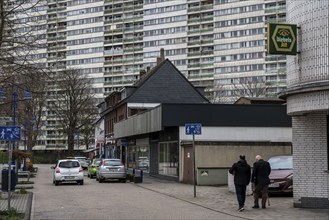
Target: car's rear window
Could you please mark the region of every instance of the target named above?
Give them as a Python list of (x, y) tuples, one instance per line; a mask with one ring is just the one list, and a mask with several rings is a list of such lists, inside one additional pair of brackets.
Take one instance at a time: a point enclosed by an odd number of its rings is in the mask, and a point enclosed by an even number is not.
[(120, 166), (121, 165), (121, 161), (104, 161), (104, 165), (107, 166)]
[(97, 160), (93, 163), (96, 165), (100, 165), (101, 164), (101, 160)]
[(58, 166), (61, 168), (75, 168), (80, 166), (80, 164), (76, 161), (64, 161), (60, 162)]

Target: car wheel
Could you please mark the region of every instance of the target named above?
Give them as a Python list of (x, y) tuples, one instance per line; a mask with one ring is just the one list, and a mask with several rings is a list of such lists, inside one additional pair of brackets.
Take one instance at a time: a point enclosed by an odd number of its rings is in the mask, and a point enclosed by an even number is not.
[(121, 180), (122, 183), (126, 183), (126, 178), (125, 178)]
[(90, 178), (89, 172), (88, 174), (87, 172), (87, 177)]
[(99, 179), (99, 183), (103, 183), (104, 181), (104, 179), (100, 178)]
[(84, 181), (82, 180), (81, 179), (78, 183), (81, 185), (84, 185)]
[(59, 181), (55, 181), (55, 186), (58, 186), (59, 185)]

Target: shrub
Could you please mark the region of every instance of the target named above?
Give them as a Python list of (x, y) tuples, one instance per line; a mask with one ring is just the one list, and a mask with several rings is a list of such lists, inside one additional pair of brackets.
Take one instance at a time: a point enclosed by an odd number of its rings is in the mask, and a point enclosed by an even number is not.
[(2, 219), (9, 220), (19, 220), (24, 218), (24, 214), (20, 213), (19, 214), (15, 208), (10, 208), (9, 210), (1, 211), (0, 216), (1, 214), (0, 218)]

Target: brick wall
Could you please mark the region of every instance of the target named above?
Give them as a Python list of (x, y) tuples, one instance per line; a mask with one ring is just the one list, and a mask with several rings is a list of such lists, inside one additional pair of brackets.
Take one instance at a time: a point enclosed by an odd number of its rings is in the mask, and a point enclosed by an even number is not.
[(293, 116), (292, 120), (293, 136), (293, 145), (294, 187), (294, 207), (320, 208), (329, 208), (329, 173), (323, 171), (328, 170), (327, 153), (328, 155), (327, 121), (327, 111), (319, 112), (310, 113), (305, 116)]

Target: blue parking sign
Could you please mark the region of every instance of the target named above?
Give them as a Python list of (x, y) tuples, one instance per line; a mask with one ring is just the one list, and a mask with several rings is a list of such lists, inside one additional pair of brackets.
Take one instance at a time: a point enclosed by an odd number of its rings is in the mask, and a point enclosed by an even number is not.
[(20, 140), (20, 126), (0, 126), (0, 140)]
[(202, 125), (198, 123), (196, 124), (185, 124), (185, 134), (188, 135), (201, 135), (201, 131)]

